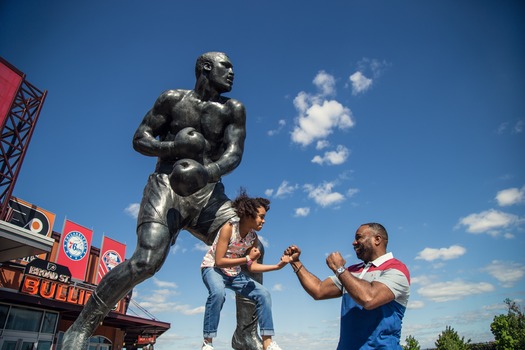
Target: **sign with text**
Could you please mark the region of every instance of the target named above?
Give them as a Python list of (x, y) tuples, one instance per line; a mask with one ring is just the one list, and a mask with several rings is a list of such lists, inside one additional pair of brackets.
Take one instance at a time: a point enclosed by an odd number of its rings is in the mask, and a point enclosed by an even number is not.
[(146, 334), (144, 335), (139, 335), (137, 339), (137, 344), (143, 345), (148, 344), (155, 344), (156, 340), (156, 336), (154, 335), (150, 335)]
[[(67, 267), (62, 265), (39, 259), (35, 259), (26, 265), (22, 282), (20, 286), (20, 292), (26, 294), (52, 300), (79, 305), (85, 305), (89, 298), (93, 294), (93, 290), (73, 284), (71, 282), (71, 273)], [(113, 310), (125, 315), (125, 304), (124, 299), (117, 304)]]

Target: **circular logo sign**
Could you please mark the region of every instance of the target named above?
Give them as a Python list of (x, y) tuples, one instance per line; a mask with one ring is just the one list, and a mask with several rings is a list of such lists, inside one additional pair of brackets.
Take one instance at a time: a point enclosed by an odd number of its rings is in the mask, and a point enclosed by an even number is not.
[(112, 250), (108, 250), (104, 255), (102, 259), (104, 263), (108, 270), (108, 271), (113, 269), (116, 266), (122, 262), (122, 260), (120, 256), (116, 251)]
[(87, 253), (88, 247), (87, 241), (85, 237), (81, 232), (75, 231), (70, 231), (66, 236), (63, 243), (63, 247), (64, 251), (69, 258), (76, 261), (83, 259)]
[(44, 226), (43, 222), (39, 219), (37, 218), (33, 218), (29, 223), (29, 229), (34, 233), (38, 233), (42, 232)]

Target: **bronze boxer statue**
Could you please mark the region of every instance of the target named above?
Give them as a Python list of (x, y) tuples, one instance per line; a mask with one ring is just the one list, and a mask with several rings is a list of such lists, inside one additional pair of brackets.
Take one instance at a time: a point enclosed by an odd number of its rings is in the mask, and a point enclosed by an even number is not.
[[(235, 215), (220, 178), (232, 171), (240, 164), (243, 153), (246, 133), (246, 115), (243, 103), (221, 95), (231, 90), (234, 78), (233, 66), (226, 54), (218, 52), (209, 52), (200, 56), (195, 64), (196, 84), (193, 90), (168, 90), (160, 95), (139, 126), (133, 138), (133, 148), (144, 155), (157, 157), (156, 169), (149, 177), (143, 193), (137, 224), (137, 247), (131, 258), (118, 265), (104, 276), (77, 319), (64, 335), (61, 349), (70, 350), (82, 350), (88, 348), (90, 337), (107, 314), (133, 287), (154, 275), (162, 266), (180, 231), (185, 229), (207, 244), (212, 243), (219, 228)], [(238, 327), (232, 342), (235, 349), (262, 349), (255, 322), (255, 334), (252, 325)], [(249, 303), (237, 301), (237, 306), (243, 308), (239, 322), (251, 322), (255, 309)]]

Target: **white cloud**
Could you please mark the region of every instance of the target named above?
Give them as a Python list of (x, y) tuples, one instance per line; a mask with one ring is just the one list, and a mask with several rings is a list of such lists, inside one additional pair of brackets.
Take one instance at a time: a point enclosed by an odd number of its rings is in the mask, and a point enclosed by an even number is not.
[(432, 279), (430, 277), (423, 275), (421, 276), (410, 276), (410, 283), (411, 285), (418, 284), (426, 284), (431, 283)]
[(487, 266), (482, 270), (488, 273), (499, 281), (503, 287), (507, 287), (508, 288), (513, 287), (515, 283), (522, 279), (525, 275), (525, 266), (519, 263), (495, 260), (491, 262), (491, 264)]
[(438, 259), (445, 260), (449, 260), (458, 258), (466, 253), (466, 249), (458, 245), (454, 245), (447, 248), (441, 248), (437, 249), (433, 248), (426, 248), (419, 252), (415, 258), (427, 261), (432, 261)]
[(523, 132), (524, 125), (525, 125), (523, 120), (519, 120), (514, 124), (513, 128), (510, 124), (510, 122), (504, 122), (499, 125), (497, 129), (497, 133), (500, 134), (505, 134), (508, 129), (510, 134), (518, 134)]
[(509, 123), (508, 122), (504, 122), (500, 124), (497, 129), (497, 133), (499, 134), (503, 134), (506, 130), (508, 127)]
[(173, 289), (177, 288), (177, 284), (173, 282), (159, 280), (158, 278), (154, 277), (153, 276), (152, 280), (155, 285), (162, 288), (168, 287), (169, 288), (173, 288)]
[(259, 234), (258, 237), (258, 239), (263, 246), (263, 247), (268, 248), (270, 245), (268, 240), (263, 236)]
[(417, 284), (424, 285), (430, 284), (435, 278), (434, 276), (426, 275), (422, 275), (420, 276), (415, 276), (410, 278), (411, 282), (411, 285)]
[(140, 208), (140, 204), (138, 203), (133, 203), (127, 206), (124, 211), (129, 215), (136, 219), (138, 217), (138, 213)]
[(277, 189), (278, 190), (270, 189), (266, 189), (264, 192), (267, 197), (271, 197), (273, 196), (277, 198), (283, 198), (288, 196), (292, 194), (298, 187), (298, 185), (290, 185), (288, 181), (284, 180), (282, 182)]
[(210, 246), (206, 245), (204, 242), (200, 241), (198, 241), (198, 242), (194, 244), (194, 250), (200, 251), (203, 252), (207, 252), (209, 250)]
[(180, 251), (182, 251), (182, 249), (180, 245), (181, 244), (176, 244), (170, 247), (170, 254), (176, 254)]
[(151, 300), (161, 300), (165, 301), (166, 300), (172, 295), (176, 295), (177, 293), (174, 289), (174, 288), (168, 285), (164, 287), (170, 287), (168, 288), (163, 288), (154, 290), (154, 296), (150, 296), (144, 299)]
[(310, 208), (306, 207), (301, 207), (303, 208), (296, 208), (295, 211), (295, 216), (298, 217), (304, 217), (308, 216), (310, 212)]
[(314, 100), (314, 97), (309, 94), (305, 92), (301, 91), (294, 99), (293, 102), (295, 107), (300, 113), (304, 113), (314, 101), (310, 102), (310, 100)]
[(365, 59), (361, 62), (361, 66), (369, 62), (369, 66), (371, 70), (374, 77), (376, 78), (380, 76), (384, 70), (389, 65), (388, 63), (384, 61), (382, 62), (376, 59)]
[(282, 289), (284, 289), (282, 284), (278, 283), (274, 285), (271, 289), (272, 291), (279, 292), (284, 290)]
[(362, 72), (358, 71), (350, 75), (349, 79), (352, 85), (352, 94), (355, 95), (366, 92), (372, 85), (373, 84), (373, 80), (366, 77)]
[(352, 197), (356, 194), (359, 193), (360, 190), (356, 188), (351, 188), (347, 190), (347, 195), (348, 197)]
[(335, 151), (328, 151), (324, 153), (323, 157), (316, 155), (310, 162), (316, 163), (322, 165), (326, 163), (329, 165), (339, 165), (344, 163), (347, 159), (350, 153), (350, 151), (345, 147), (341, 145), (338, 145)]
[(314, 85), (320, 90), (323, 96), (332, 95), (335, 93), (335, 78), (331, 75), (322, 70), (316, 75), (316, 76), (313, 81)]
[(485, 293), (494, 291), (494, 286), (489, 283), (482, 282), (476, 283), (467, 282), (460, 280), (456, 280), (454, 281), (442, 282), (429, 284), (422, 287), (417, 290), (419, 294), (435, 302), (444, 302), (452, 300), (459, 300), (472, 295)]
[(319, 150), (323, 149), (329, 146), (331, 144), (326, 140), (320, 140), (318, 141), (317, 141), (316, 145), (316, 149)]
[(476, 234), (481, 233), (488, 233), (494, 236), (500, 234), (499, 230), (510, 226), (520, 222), (519, 218), (515, 215), (502, 212), (492, 209), (478, 213), (471, 214), (466, 217), (460, 219), (458, 225), (462, 225), (467, 226), (467, 232)]
[(316, 187), (309, 184), (304, 185), (304, 189), (308, 192), (308, 197), (312, 199), (319, 205), (325, 207), (337, 204), (343, 201), (345, 198), (343, 195), (337, 192), (332, 192), (333, 186), (334, 188), (334, 183), (326, 182)]
[(515, 125), (513, 131), (513, 133), (519, 133), (523, 132), (524, 125), (524, 121), (523, 120), (519, 120)]
[[(205, 310), (205, 307), (203, 306), (192, 308), (188, 305), (184, 304), (185, 305), (179, 305), (175, 304), (175, 305), (170, 307), (169, 310), (172, 311), (178, 312), (184, 315), (190, 315), (203, 314)], [(164, 308), (160, 308), (164, 311), (166, 311), (166, 309)]]
[[(181, 304), (171, 301), (172, 297), (178, 294), (176, 290), (177, 286), (175, 283), (162, 281), (154, 279), (154, 283), (163, 288), (159, 289), (151, 290), (151, 294), (145, 295), (140, 294), (140, 297), (134, 296), (133, 300), (150, 313), (154, 314), (168, 311), (171, 312), (177, 312), (186, 315), (190, 315), (199, 314), (204, 312), (204, 306), (193, 308), (188, 305)], [(133, 303), (129, 305), (132, 307)]]
[(267, 197), (271, 197), (273, 194), (274, 190), (272, 189), (266, 189), (264, 192)]
[(424, 303), (423, 301), (415, 300), (416, 301), (411, 301), (409, 300), (407, 307), (409, 309), (419, 309), (423, 308), (425, 304)]
[(297, 185), (290, 185), (285, 179), (281, 184), (277, 190), (275, 194), (275, 197), (280, 198), (282, 198), (292, 194), (297, 188)]
[(292, 133), (292, 141), (300, 144), (306, 146), (317, 139), (321, 139), (325, 138), (333, 132), (333, 129), (338, 128), (343, 130), (354, 126), (351, 111), (335, 100), (324, 100), (324, 101), (312, 103), (305, 108), (297, 119), (297, 124)]
[(387, 62), (374, 59), (363, 58), (362, 60), (358, 62), (358, 66), (356, 72), (349, 76), (349, 81), (352, 87), (352, 94), (357, 95), (365, 92), (371, 88), (375, 80), (380, 77), (385, 69), (389, 65)]
[(358, 62), (358, 68), (357, 70), (361, 72), (370, 72), (373, 77), (376, 78), (380, 77), (385, 69), (385, 68), (389, 66), (389, 64), (385, 61), (380, 61), (376, 59), (363, 58), (363, 59)]
[(178, 241), (177, 240), (177, 244), (173, 245), (170, 249), (170, 253), (173, 254), (178, 254), (179, 252), (184, 254), (185, 253), (189, 250), (178, 243), (180, 242)]
[(500, 191), (497, 193), (496, 198), (499, 206), (508, 206), (516, 204), (525, 202), (525, 185), (521, 189), (517, 188), (511, 188)]
[(282, 119), (278, 121), (278, 128), (273, 130), (269, 130), (267, 134), (270, 136), (273, 136), (280, 133), (285, 126), (286, 125), (286, 121), (283, 119)]
[(296, 124), (291, 135), (293, 142), (306, 146), (318, 139), (324, 139), (333, 132), (337, 128), (343, 130), (352, 127), (354, 124), (351, 111), (336, 100), (330, 100), (325, 97), (335, 94), (335, 81), (334, 77), (321, 70), (315, 78), (313, 82), (320, 90), (320, 94), (311, 94), (301, 91), (294, 99), (294, 105), (299, 114), (296, 120)]

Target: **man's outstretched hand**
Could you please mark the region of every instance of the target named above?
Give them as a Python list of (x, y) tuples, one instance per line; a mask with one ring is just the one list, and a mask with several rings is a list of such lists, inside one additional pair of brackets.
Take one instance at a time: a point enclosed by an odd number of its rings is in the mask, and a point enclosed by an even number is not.
[(301, 250), (295, 245), (291, 245), (284, 251), (284, 255), (289, 256), (291, 260), (290, 261), (290, 262), (299, 261), (300, 253), (301, 255)]

